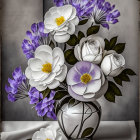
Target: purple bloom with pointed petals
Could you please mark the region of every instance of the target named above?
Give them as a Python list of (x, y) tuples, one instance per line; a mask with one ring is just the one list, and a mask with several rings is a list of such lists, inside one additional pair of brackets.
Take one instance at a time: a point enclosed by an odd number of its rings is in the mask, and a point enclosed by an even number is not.
[(55, 120), (56, 120), (56, 116), (54, 112), (54, 106), (55, 100), (53, 99), (55, 94), (55, 91), (51, 90), (50, 96), (48, 99), (47, 97), (42, 100), (36, 104), (36, 108), (38, 116), (42, 116), (41, 117), (46, 115), (46, 116)]
[(110, 6), (112, 5), (108, 2), (105, 2), (105, 0), (96, 0), (96, 2), (94, 6), (91, 18), (93, 21), (94, 22), (97, 24), (100, 24), (104, 27), (108, 29), (109, 29), (109, 24), (114, 24), (118, 22), (118, 19), (116, 19), (120, 16), (120, 12), (117, 10), (114, 11), (115, 7), (115, 5)]
[(69, 71), (67, 75), (67, 79), (68, 89), (69, 94), (74, 98), (81, 101), (93, 101), (93, 99), (100, 90), (104, 84), (105, 82), (105, 78), (102, 71), (101, 70), (98, 66), (92, 63), (86, 61), (83, 61), (76, 63)]
[(35, 51), (38, 46), (46, 44), (47, 39), (48, 35), (49, 34), (44, 33), (44, 23), (42, 22), (38, 23), (36, 23), (32, 24), (31, 29), (31, 31), (27, 31), (26, 34), (29, 38), (31, 40), (24, 39), (22, 43), (22, 49), (24, 54), (25, 54), (27, 59), (29, 59), (34, 57), (34, 53)]
[(33, 87), (29, 90), (28, 94), (30, 98), (30, 104), (34, 104), (38, 103), (40, 99), (44, 99), (43, 98), (42, 92), (41, 94), (35, 87)]
[(27, 93), (28, 87), (27, 80), (21, 69), (21, 67), (17, 67), (12, 74), (13, 78), (13, 79), (8, 78), (9, 87), (6, 83), (5, 88), (5, 89), (8, 94), (8, 100), (12, 102), (14, 102), (18, 99), (21, 99), (26, 97), (29, 96), (25, 94), (25, 90)]

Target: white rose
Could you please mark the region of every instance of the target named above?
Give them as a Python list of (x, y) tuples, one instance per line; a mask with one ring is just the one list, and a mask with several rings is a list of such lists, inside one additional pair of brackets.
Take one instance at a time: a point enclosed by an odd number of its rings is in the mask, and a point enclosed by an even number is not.
[(113, 53), (111, 54), (110, 54), (104, 57), (104, 58), (101, 64), (101, 68), (105, 75), (114, 77), (118, 75), (122, 72), (123, 69), (125, 64), (125, 60), (123, 56), (121, 54)]
[(58, 7), (53, 7), (50, 9), (49, 10), (45, 15), (44, 26), (45, 24), (45, 30), (43, 30), (47, 33), (52, 32), (54, 34), (54, 38), (56, 42), (61, 43), (67, 42), (69, 40), (70, 36), (70, 35), (74, 34), (75, 30), (75, 26), (78, 25), (79, 21), (78, 17), (76, 15), (76, 10), (73, 6), (69, 5), (64, 5), (66, 6)]
[(60, 129), (61, 128), (55, 128), (57, 127), (51, 125), (45, 128), (41, 128), (40, 131), (35, 132), (32, 137), (32, 140), (66, 140), (66, 139), (63, 135), (62, 137), (62, 133)]
[(103, 55), (105, 44), (104, 39), (101, 37), (92, 35), (86, 38), (81, 39), (80, 43), (77, 46), (76, 45), (74, 50), (75, 56), (79, 61), (87, 61), (91, 62), (95, 64), (99, 64), (101, 62)]
[(46, 45), (42, 45), (38, 47), (35, 52), (35, 58), (32, 58), (28, 60), (28, 66), (26, 69), (25, 74), (26, 76), (29, 80), (29, 82), (32, 87), (36, 87), (37, 90), (42, 91), (46, 89), (48, 87), (49, 89), (53, 89), (59, 86), (61, 81), (62, 82), (65, 79), (67, 71), (67, 67), (64, 63), (64, 55), (61, 49), (57, 47), (52, 50), (50, 46)]

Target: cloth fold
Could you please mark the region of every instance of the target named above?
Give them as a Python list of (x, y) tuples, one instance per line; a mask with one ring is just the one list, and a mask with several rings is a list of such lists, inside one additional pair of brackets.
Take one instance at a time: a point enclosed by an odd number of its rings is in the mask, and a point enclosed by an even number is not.
[[(1, 140), (26, 140), (31, 138), (34, 133), (42, 128), (44, 128), (51, 124), (52, 125), (56, 125), (54, 126), (59, 127), (57, 121), (52, 121), (54, 122), (48, 121), (20, 121), (22, 122), (16, 121), (5, 121), (1, 123), (3, 124), (2, 125)], [(98, 129), (93, 138), (93, 140), (136, 140), (136, 129), (134, 121), (102, 121), (100, 124)]]

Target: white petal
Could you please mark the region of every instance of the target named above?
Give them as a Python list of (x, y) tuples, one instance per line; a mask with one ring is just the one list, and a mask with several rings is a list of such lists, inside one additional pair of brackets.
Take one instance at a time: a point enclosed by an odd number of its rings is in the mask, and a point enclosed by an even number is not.
[(55, 77), (55, 79), (61, 82), (63, 82), (66, 76), (67, 72), (67, 66), (65, 65), (63, 66), (62, 67), (62, 71), (59, 75)]
[(85, 93), (86, 89), (87, 88), (85, 84), (81, 83), (78, 83), (78, 84), (71, 86), (72, 90), (77, 94), (79, 95), (83, 95)]
[(40, 51), (47, 52), (51, 55), (52, 55), (52, 48), (50, 46), (46, 45), (42, 45), (38, 47), (35, 52), (35, 58), (36, 56)]
[(96, 81), (92, 81), (87, 84), (87, 91), (86, 89), (85, 94), (88, 93), (95, 93), (99, 91), (101, 87), (101, 80), (94, 80)]
[(39, 91), (43, 91), (47, 88), (47, 84), (46, 86), (41, 85), (37, 85), (39, 86), (36, 86), (36, 89)]
[(62, 16), (64, 16), (65, 20), (69, 19), (72, 14), (73, 8), (71, 5), (64, 5), (66, 6), (62, 6), (57, 8), (57, 12)]
[(27, 67), (25, 71), (25, 74), (28, 79), (31, 79), (32, 77), (32, 72), (30, 68), (31, 67)]
[(40, 59), (36, 58), (34, 58), (30, 63), (30, 65), (29, 65), (31, 69), (31, 70), (36, 71), (41, 71), (43, 63)]
[(105, 43), (105, 42), (103, 38), (99, 36), (93, 36), (95, 35), (91, 36), (92, 39), (97, 40), (100, 42), (100, 46), (104, 51)]
[(41, 60), (43, 60), (41, 61), (45, 64), (48, 63), (52, 64), (52, 55), (49, 54), (51, 53), (40, 51), (41, 52), (37, 53), (35, 57)]
[(74, 34), (75, 30), (75, 25), (72, 23), (71, 24), (70, 22), (69, 27), (67, 32), (71, 35)]
[(111, 63), (110, 55), (106, 55), (108, 56), (105, 56), (101, 64), (101, 68), (104, 74), (107, 75), (111, 72), (111, 66), (112, 68)]
[(58, 36), (67, 34), (67, 31), (58, 31), (54, 34)]
[(97, 80), (101, 78), (101, 71), (99, 67), (97, 65), (93, 64), (92, 63), (91, 68), (89, 73), (93, 78), (93, 80)]
[(36, 80), (37, 81), (43, 78), (47, 78), (48, 76), (48, 74), (41, 71), (32, 71), (31, 75), (32, 73), (32, 78)]
[(33, 87), (35, 87), (39, 85), (39, 82), (34, 81), (34, 79), (30, 79), (29, 82), (29, 84)]
[[(56, 65), (60, 65), (61, 67), (64, 63), (64, 54), (62, 50), (59, 48), (57, 47), (53, 49), (53, 53), (52, 54), (53, 58), (58, 57), (59, 57), (59, 60), (57, 64), (56, 62)], [(53, 66), (55, 66), (54, 64)]]
[(93, 62), (95, 58), (95, 56), (93, 55), (85, 55), (83, 58), (84, 61)]
[(42, 80), (42, 84), (50, 84), (54, 79), (56, 75), (56, 73), (50, 73), (48, 77), (43, 81)]
[(83, 97), (89, 99), (94, 97), (95, 95), (95, 93), (84, 93)]
[(71, 15), (69, 19), (70, 20), (74, 19), (76, 16), (76, 8), (74, 7), (72, 7), (72, 11)]
[(73, 20), (69, 21), (75, 25), (75, 26), (79, 24), (79, 18), (76, 16)]
[(59, 43), (64, 43), (68, 41), (70, 37), (70, 35), (68, 34), (64, 34), (66, 35), (54, 35), (54, 40)]
[(60, 84), (60, 82), (56, 80), (53, 80), (53, 82), (47, 85), (49, 89), (53, 89), (57, 88)]

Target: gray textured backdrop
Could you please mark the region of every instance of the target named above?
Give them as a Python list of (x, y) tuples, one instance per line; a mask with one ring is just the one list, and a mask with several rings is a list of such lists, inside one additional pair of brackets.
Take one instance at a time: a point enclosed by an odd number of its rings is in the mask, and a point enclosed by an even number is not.
[[(2, 49), (2, 120), (43, 120), (37, 116), (35, 111), (29, 103), (27, 99), (20, 101), (15, 102), (17, 103), (11, 103), (7, 100), (6, 93), (4, 89), (4, 86), (8, 77), (10, 77), (12, 72), (14, 68), (21, 65), (24, 70), (27, 67), (26, 60), (22, 52), (21, 47), (21, 43), (25, 36), (25, 32), (30, 28), (30, 26), (33, 22), (37, 22), (42, 20), (43, 10), (43, 4), (42, 0), (3, 0), (3, 18), (1, 19), (3, 24), (2, 29), (2, 42), (3, 40)], [(120, 10), (121, 14), (120, 21), (118, 24), (111, 26), (110, 30), (103, 29), (99, 34), (104, 37), (109, 39), (113, 36), (119, 36), (119, 42), (126, 42), (126, 49), (123, 55), (124, 55), (127, 60), (126, 62), (126, 66), (133, 69), (138, 74), (138, 25), (138, 1), (134, 0), (107, 0), (114, 3), (115, 3), (117, 8)], [(123, 83), (123, 88), (120, 87), (122, 91), (124, 97), (116, 97), (116, 103), (110, 103), (102, 97), (99, 101), (102, 107), (103, 113), (102, 120), (133, 120), (138, 121), (138, 75), (131, 78), (131, 83)], [(44, 5), (44, 13), (53, 5), (53, 0), (45, 0)], [(83, 30), (87, 27), (82, 27)]]

